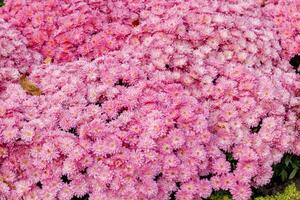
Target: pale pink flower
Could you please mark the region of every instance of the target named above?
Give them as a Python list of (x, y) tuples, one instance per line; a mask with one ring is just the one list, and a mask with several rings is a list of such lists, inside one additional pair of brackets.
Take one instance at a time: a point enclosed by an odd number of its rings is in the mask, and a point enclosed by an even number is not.
[(230, 191), (233, 196), (234, 199), (239, 200), (248, 200), (251, 196), (251, 190), (249, 185), (245, 184), (235, 184), (234, 186), (230, 188)]
[(256, 162), (244, 162), (240, 161), (239, 163), (238, 161), (237, 168), (238, 169), (239, 169), (243, 171), (245, 175), (253, 176), (257, 173), (258, 165)]
[(139, 188), (140, 192), (143, 194), (148, 198), (156, 197), (158, 192), (158, 187), (155, 181), (151, 180), (147, 180), (147, 181), (141, 184)]
[(31, 142), (35, 134), (35, 130), (33, 128), (29, 127), (28, 128), (24, 127), (21, 131), (20, 135), (22, 140), (26, 141), (27, 142)]
[[(73, 179), (70, 184), (70, 187), (72, 191), (75, 196), (80, 197), (84, 196), (88, 191), (89, 189), (88, 187), (88, 183), (83, 179), (84, 180), (80, 179), (75, 179), (75, 180)], [(82, 176), (81, 178), (83, 178)]]
[(267, 166), (269, 167), (266, 167), (259, 169), (258, 174), (254, 179), (255, 183), (259, 186), (265, 185), (265, 184), (269, 183), (272, 177), (274, 172), (273, 171), (271, 166)]
[(179, 148), (184, 144), (185, 140), (185, 138), (182, 131), (176, 130), (174, 130), (170, 132), (169, 135), (170, 140), (171, 144), (172, 145), (174, 149), (178, 149)]
[(188, 193), (189, 194), (195, 194), (197, 190), (197, 186), (198, 186), (195, 182), (191, 181), (188, 182), (181, 185), (180, 189)]
[(219, 190), (221, 188), (222, 184), (220, 176), (214, 176), (212, 177), (211, 177), (210, 181), (213, 189), (215, 190)]
[(0, 191), (2, 194), (9, 195), (10, 189), (10, 187), (5, 183), (1, 181), (0, 184)]
[(73, 160), (67, 159), (66, 160), (65, 159), (63, 163), (62, 170), (63, 174), (72, 174), (76, 173), (77, 168), (76, 164)]
[(60, 191), (58, 193), (58, 198), (59, 200), (70, 199), (73, 197), (74, 193), (74, 192), (69, 185), (64, 185)]
[(212, 187), (210, 181), (209, 181), (205, 179), (204, 180), (200, 180), (197, 184), (198, 187), (196, 188), (198, 188), (197, 193), (200, 197), (204, 198), (208, 198), (211, 195), (212, 191)]
[(3, 141), (7, 143), (12, 142), (17, 139), (18, 134), (18, 130), (15, 128), (8, 128), (3, 131), (2, 132), (1, 136), (3, 139)]
[(179, 165), (180, 161), (176, 156), (171, 154), (172, 155), (166, 155), (163, 159), (164, 163), (164, 167), (166, 168), (175, 167)]
[(23, 194), (31, 189), (31, 183), (27, 180), (21, 180), (19, 181), (14, 183), (16, 188), (16, 194), (21, 197)]
[(191, 193), (186, 192), (188, 191), (184, 191), (180, 189), (180, 190), (176, 192), (176, 198), (186, 200), (193, 200), (193, 194)]
[(67, 154), (75, 147), (76, 143), (74, 139), (70, 137), (58, 137), (57, 140), (57, 146), (59, 147), (60, 151), (61, 151), (66, 154)]
[(155, 141), (152, 139), (146, 136), (147, 137), (144, 137), (140, 138), (138, 145), (139, 148), (144, 149), (151, 149), (156, 147), (157, 146)]
[(236, 180), (234, 179), (234, 175), (230, 173), (229, 174), (223, 175), (220, 177), (221, 181), (221, 188), (226, 190), (233, 187), (236, 183)]
[(40, 153), (40, 155), (41, 159), (45, 161), (50, 162), (54, 159), (57, 159), (59, 156), (59, 152), (57, 150), (56, 146), (52, 143), (44, 143), (42, 146)]
[(206, 154), (207, 154), (204, 148), (205, 147), (198, 145), (200, 146), (196, 146), (192, 149), (191, 154), (193, 157), (201, 161), (205, 160), (206, 158)]
[(215, 160), (212, 165), (212, 169), (215, 173), (219, 175), (228, 173), (229, 172), (231, 167), (229, 162), (227, 161), (223, 158), (218, 158), (220, 159)]

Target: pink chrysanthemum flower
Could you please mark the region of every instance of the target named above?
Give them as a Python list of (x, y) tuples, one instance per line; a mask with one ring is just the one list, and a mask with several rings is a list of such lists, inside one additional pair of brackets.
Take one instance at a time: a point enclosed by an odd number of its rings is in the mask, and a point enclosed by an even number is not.
[(196, 185), (198, 185), (198, 189), (197, 194), (200, 196), (198, 197), (207, 198), (211, 195), (212, 191), (212, 187), (210, 181), (209, 181), (205, 179), (201, 180), (200, 180), (198, 184)]
[(67, 199), (71, 199), (73, 197), (74, 193), (74, 192), (71, 188), (70, 186), (66, 185), (65, 187), (64, 185), (58, 193), (58, 199), (60, 200)]
[(213, 189), (215, 190), (219, 190), (221, 188), (221, 184), (222, 184), (220, 176), (215, 176), (211, 177), (210, 181)]
[(234, 175), (232, 174), (225, 174), (227, 175), (223, 175), (219, 178), (221, 178), (221, 188), (226, 190), (234, 186), (236, 182), (235, 178), (234, 180)]
[(212, 165), (212, 169), (215, 173), (219, 175), (228, 173), (229, 172), (231, 167), (229, 162), (227, 161), (223, 158), (218, 158), (220, 159), (215, 160)]
[(170, 132), (169, 137), (170, 142), (174, 149), (178, 149), (179, 148), (183, 145), (185, 141), (185, 136), (184, 138), (183, 132), (177, 130), (173, 130), (175, 131)]
[(234, 186), (230, 188), (230, 191), (233, 196), (234, 199), (239, 200), (246, 200), (250, 199), (251, 195), (251, 190), (249, 185), (241, 184), (235, 184)]
[(40, 154), (40, 158), (45, 161), (50, 162), (54, 159), (58, 158), (59, 156), (59, 154), (56, 147), (53, 143), (44, 143), (41, 149)]

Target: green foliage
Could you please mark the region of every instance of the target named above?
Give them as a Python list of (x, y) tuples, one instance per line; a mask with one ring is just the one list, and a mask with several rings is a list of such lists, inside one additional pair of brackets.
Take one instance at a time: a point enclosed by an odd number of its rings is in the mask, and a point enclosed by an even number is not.
[(0, 0), (0, 7), (4, 5), (4, 0)]
[(281, 182), (283, 182), (289, 179), (293, 179), (294, 178), (299, 174), (300, 164), (300, 157), (298, 156), (293, 155), (289, 154), (285, 154), (281, 161), (281, 162), (276, 165), (273, 166), (274, 173), (273, 180), (274, 181), (277, 179), (281, 180)]
[(232, 200), (231, 194), (227, 191), (223, 190), (218, 190), (220, 191), (214, 191), (210, 197), (209, 200)]
[[(284, 191), (283, 192), (279, 192), (274, 195), (271, 196), (259, 197), (254, 198), (254, 200), (300, 200), (300, 192), (297, 188), (295, 184), (296, 183), (293, 183), (286, 187)], [(209, 199), (210, 200), (232, 200), (232, 198), (229, 192), (227, 191), (222, 190), (218, 191), (214, 191)]]
[(284, 191), (283, 193), (277, 193), (276, 195), (263, 197), (258, 197), (254, 199), (257, 200), (300, 200), (300, 191), (298, 191), (295, 184), (290, 184), (292, 185), (287, 186)]

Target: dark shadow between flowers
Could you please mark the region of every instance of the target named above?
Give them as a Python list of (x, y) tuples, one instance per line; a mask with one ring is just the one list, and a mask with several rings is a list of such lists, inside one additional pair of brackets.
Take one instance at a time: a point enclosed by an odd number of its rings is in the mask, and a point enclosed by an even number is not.
[(220, 76), (220, 74), (215, 75), (217, 76), (212, 80), (213, 85), (216, 85), (216, 83), (218, 79)]
[(67, 131), (72, 134), (73, 134), (73, 135), (78, 137), (79, 136), (77, 132), (77, 129), (74, 127), (71, 128)]
[(40, 188), (41, 190), (43, 186), (41, 182), (39, 180), (36, 184), (36, 186)]
[(67, 177), (69, 176), (66, 175), (62, 175), (61, 178), (62, 182), (68, 184), (72, 181)]
[(295, 71), (296, 74), (300, 74), (299, 68), (300, 64), (300, 55), (297, 54), (295, 55), (291, 58), (289, 62), (292, 66)]
[(89, 168), (86, 167), (79, 172), (84, 175), (87, 174), (87, 169)]
[(176, 194), (179, 189), (180, 189), (181, 183), (182, 182), (176, 182), (176, 185), (177, 189), (176, 190), (171, 192), (169, 198), (169, 200), (176, 200)]
[(152, 179), (157, 182), (162, 176), (163, 175), (162, 172), (159, 173)]
[(238, 161), (239, 160), (234, 159), (233, 154), (230, 152), (224, 152), (224, 153), (226, 156), (226, 160), (230, 163), (231, 167), (230, 173), (231, 172), (232, 172), (236, 169)]
[(125, 81), (121, 78), (113, 85), (116, 86), (122, 86), (127, 88), (131, 85)]
[(250, 127), (251, 133), (254, 133), (252, 134), (257, 133), (260, 131), (260, 130), (262, 126), (263, 120), (262, 118), (261, 118), (257, 126), (253, 127)]
[(98, 99), (96, 103), (94, 104), (96, 105), (100, 107), (101, 107), (104, 102), (108, 100), (108, 98), (106, 96), (102, 95), (98, 98)]
[(89, 195), (87, 192), (84, 196), (80, 197), (73, 196), (71, 200), (88, 200), (89, 199)]

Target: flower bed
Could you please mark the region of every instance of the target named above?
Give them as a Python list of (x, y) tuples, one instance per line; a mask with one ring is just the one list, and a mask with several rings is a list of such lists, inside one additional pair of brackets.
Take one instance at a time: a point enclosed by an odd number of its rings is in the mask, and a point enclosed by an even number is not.
[[(297, 1), (275, 1), (269, 2), (225, 0), (212, 1), (145, 1), (49, 0), (33, 1), (7, 0), (5, 6), (0, 9), (0, 70), (1, 81), (0, 102), (0, 199), (70, 199), (74, 196), (92, 199), (153, 200), (175, 198), (179, 200), (209, 198), (213, 191), (226, 190), (237, 200), (249, 200), (253, 189), (268, 184), (273, 176), (273, 165), (279, 163), (286, 152), (300, 156), (299, 118), (300, 100), (299, 56), (300, 52), (297, 32), (299, 25), (297, 10), (299, 6)], [(293, 29), (287, 29), (281, 21), (286, 20)], [(282, 14), (282, 9), (289, 9), (291, 15)], [(277, 9), (271, 15), (269, 9)]]

